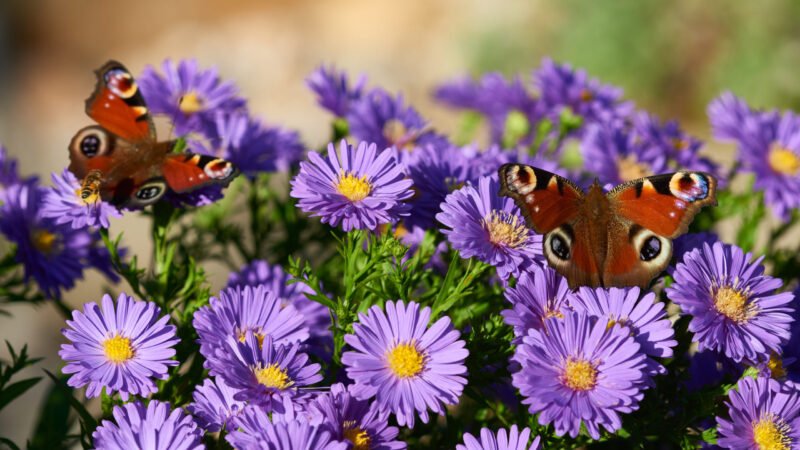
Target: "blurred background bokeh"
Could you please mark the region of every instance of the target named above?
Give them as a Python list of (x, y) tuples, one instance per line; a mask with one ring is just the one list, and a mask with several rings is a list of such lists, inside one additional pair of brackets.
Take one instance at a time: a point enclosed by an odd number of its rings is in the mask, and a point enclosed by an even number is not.
[[(370, 0), (322, 1), (318, 0), (242, 1), (139, 0), (135, 2), (63, 1), (19, 1), (0, 2), (0, 140), (20, 163), (22, 174), (37, 174), (49, 184), (49, 174), (67, 166), (67, 143), (77, 129), (91, 122), (84, 112), (84, 101), (96, 83), (92, 72), (110, 57), (124, 62), (135, 75), (147, 64), (159, 65), (165, 58), (197, 57), (202, 67), (216, 66), (224, 78), (236, 81), (252, 112), (272, 124), (298, 129), (307, 145), (318, 148), (328, 136), (330, 117), (317, 107), (303, 80), (320, 63), (332, 63), (354, 75), (366, 74), (371, 85), (381, 85), (393, 92), (401, 91), (436, 128), (449, 134), (459, 123), (451, 112), (433, 102), (430, 91), (438, 83), (466, 73), (476, 75), (490, 70), (527, 77), (545, 55), (587, 69), (591, 75), (624, 88), (627, 98), (666, 119), (678, 118), (687, 130), (704, 139), (709, 135), (705, 111), (707, 102), (724, 90), (732, 90), (755, 106), (800, 109), (800, 3), (796, 0), (763, 0), (759, 2), (630, 0), (613, 2), (444, 0), (416, 2)], [(57, 372), (62, 364), (57, 355), (64, 321), (54, 308), (19, 305), (11, 309), (13, 317), (0, 317), (0, 338), (19, 348), (27, 341), (30, 354), (46, 358), (27, 375), (41, 374), (41, 367)], [(30, 435), (48, 382), (43, 382), (0, 412), (0, 434), (21, 443)], [(128, 215), (112, 224), (113, 233), (124, 232), (126, 244), (147, 258), (146, 229), (144, 220)], [(72, 307), (99, 299), (106, 284), (99, 276), (90, 276), (65, 296)], [(711, 143), (705, 149), (712, 158), (724, 159), (728, 146)], [(211, 268), (215, 290), (221, 286), (228, 273)], [(0, 357), (8, 356), (2, 346)]]

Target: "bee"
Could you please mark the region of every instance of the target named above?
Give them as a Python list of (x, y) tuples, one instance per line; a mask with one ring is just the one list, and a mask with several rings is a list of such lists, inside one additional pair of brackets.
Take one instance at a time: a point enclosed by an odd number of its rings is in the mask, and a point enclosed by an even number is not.
[(102, 180), (102, 173), (98, 170), (92, 170), (84, 178), (79, 189), (75, 192), (84, 204), (96, 203), (100, 198), (100, 188)]

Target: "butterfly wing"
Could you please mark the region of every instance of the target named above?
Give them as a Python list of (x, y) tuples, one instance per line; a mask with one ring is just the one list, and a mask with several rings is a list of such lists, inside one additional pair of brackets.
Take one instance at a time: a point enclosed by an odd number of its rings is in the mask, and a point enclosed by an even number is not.
[(121, 138), (134, 143), (145, 141), (155, 142), (156, 138), (153, 122), (137, 84), (129, 71), (120, 63), (112, 60), (108, 62), (95, 72), (97, 76), (97, 84), (93, 93), (86, 101), (86, 113), (109, 132)]
[(530, 166), (519, 164), (505, 164), (499, 168), (499, 177), (501, 184), (500, 195), (504, 195), (512, 198), (525, 216), (530, 227), (538, 233), (543, 234), (549, 233), (561, 225), (574, 220), (578, 213), (580, 203), (584, 196), (583, 192), (569, 180), (549, 172)]
[(625, 183), (608, 193), (610, 216), (608, 227), (608, 244), (606, 257), (604, 261), (602, 281), (604, 286), (638, 286), (646, 289), (653, 278), (666, 268), (672, 256), (672, 239), (686, 232), (693, 218), (702, 207), (716, 204), (716, 179), (708, 174), (700, 172), (678, 172), (678, 173), (653, 176)]
[(702, 207), (709, 205), (716, 205), (716, 191), (717, 181), (713, 176), (702, 172), (679, 172), (671, 174), (657, 175), (636, 180), (620, 185), (607, 194), (612, 212), (661, 236), (672, 239), (686, 232), (690, 223)]
[(204, 155), (188, 153), (168, 154), (162, 166), (163, 177), (170, 189), (178, 193), (187, 192), (208, 185), (215, 184), (227, 186), (238, 173), (237, 168), (230, 162), (223, 159)]

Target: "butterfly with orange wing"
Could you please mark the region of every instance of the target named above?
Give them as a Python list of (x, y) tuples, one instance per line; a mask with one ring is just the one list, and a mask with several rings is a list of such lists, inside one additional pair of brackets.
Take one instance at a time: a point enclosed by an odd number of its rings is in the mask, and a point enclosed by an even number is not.
[(99, 124), (86, 127), (77, 132), (70, 142), (70, 171), (83, 182), (78, 194), (87, 203), (99, 197), (119, 207), (143, 207), (157, 202), (167, 192), (184, 193), (213, 184), (227, 186), (239, 172), (231, 162), (210, 156), (188, 153), (172, 153), (176, 141), (157, 142), (153, 121), (139, 89), (131, 73), (121, 64), (115, 61), (109, 61), (95, 72), (98, 79), (94, 93), (86, 100), (86, 113)]
[(681, 172), (651, 176), (624, 183), (605, 193), (597, 181), (585, 192), (567, 179), (537, 168), (520, 164), (505, 164), (498, 170), (502, 188), (500, 194), (513, 198), (527, 219), (528, 225), (536, 232), (544, 235), (544, 253), (550, 265), (566, 278), (571, 288), (582, 286), (599, 287), (649, 286), (650, 282), (668, 266), (672, 255), (672, 239), (686, 232), (693, 218), (702, 207), (716, 204), (716, 179), (705, 172)]

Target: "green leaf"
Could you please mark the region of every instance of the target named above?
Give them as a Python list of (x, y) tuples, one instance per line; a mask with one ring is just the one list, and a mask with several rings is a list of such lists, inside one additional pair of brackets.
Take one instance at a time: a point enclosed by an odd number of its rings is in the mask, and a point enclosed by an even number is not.
[(0, 393), (0, 409), (3, 409), (8, 404), (38, 383), (41, 379), (41, 377), (33, 377), (13, 383), (5, 387)]
[[(40, 413), (32, 440), (29, 444), (29, 449), (42, 449), (42, 450), (68, 447), (65, 445), (72, 422), (70, 419), (70, 395), (56, 385), (53, 385), (50, 389)], [(61, 376), (62, 382), (66, 380), (67, 376)]]
[(44, 369), (44, 371), (62, 392), (72, 408), (77, 412), (83, 423), (88, 430), (93, 430), (97, 427), (97, 423), (93, 416), (88, 412), (83, 404), (72, 396), (72, 389), (66, 385), (66, 382), (60, 379), (48, 370)]

